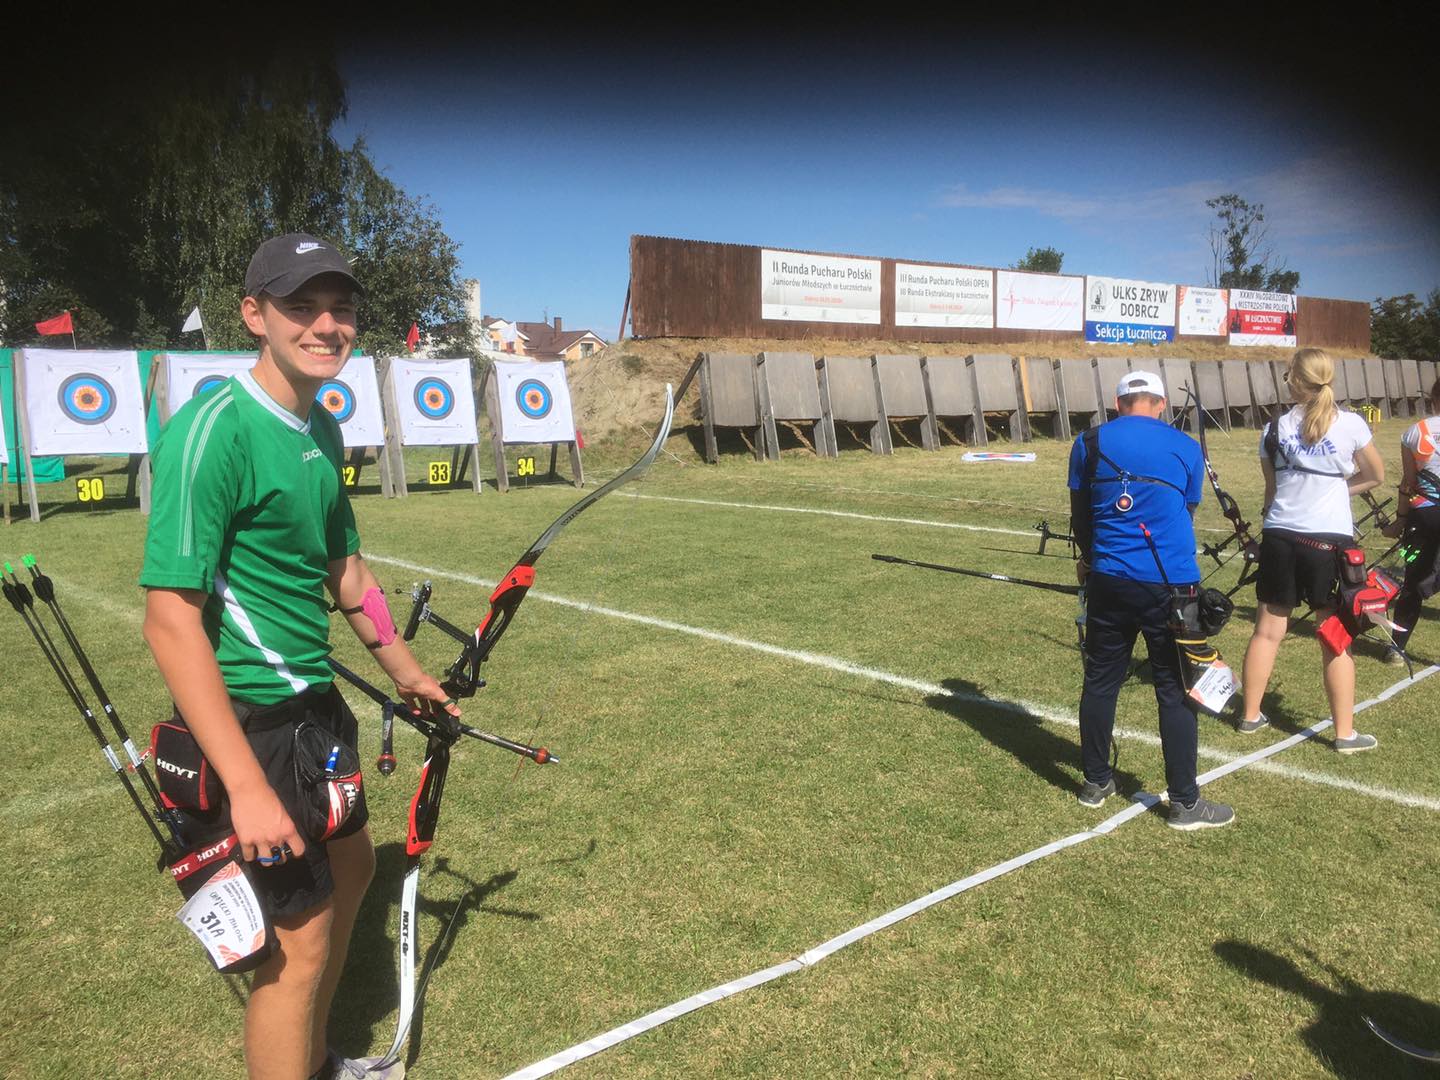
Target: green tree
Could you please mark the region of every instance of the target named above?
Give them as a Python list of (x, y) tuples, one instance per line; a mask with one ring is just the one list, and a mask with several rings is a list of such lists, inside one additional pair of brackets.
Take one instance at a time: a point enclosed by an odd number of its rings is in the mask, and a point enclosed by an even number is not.
[(1206, 204), (1216, 215), (1208, 233), (1213, 263), (1207, 280), (1212, 286), (1294, 294), (1299, 288), (1300, 272), (1287, 269), (1284, 260), (1277, 258), (1272, 249), (1262, 203), (1251, 204), (1237, 194), (1229, 193), (1207, 200)]
[(1387, 298), (1378, 298), (1371, 304), (1371, 347), (1377, 356), (1387, 358), (1440, 359), (1440, 289), (1434, 289), (1423, 305), (1413, 293)]
[(1012, 265), (1012, 269), (1023, 271), (1046, 273), (1060, 273), (1065, 254), (1052, 247), (1047, 246), (1042, 248), (1029, 247), (1024, 257)]
[(399, 352), (412, 319), (444, 349), (472, 350), (457, 251), (429, 205), (408, 196), (376, 169), (361, 140), (346, 149), (332, 135), (347, 106), (343, 85), (326, 45), (307, 39), (305, 47), (248, 48), (243, 57), (215, 55), (188, 65), (181, 59), (151, 66), (117, 92), (96, 96), (92, 84), (47, 83), (25, 90), (6, 118), (7, 167), (0, 172), (0, 339), (9, 345), (35, 342), (33, 323), (68, 307), (75, 314), (78, 339), (87, 346), (196, 348), (199, 338), (178, 331), (190, 309), (199, 305), (214, 346), (246, 350), (253, 345), (237, 314), (248, 260), (261, 239), (291, 230), (324, 236), (350, 255), (365, 293), (359, 309), (360, 344), (373, 355)]

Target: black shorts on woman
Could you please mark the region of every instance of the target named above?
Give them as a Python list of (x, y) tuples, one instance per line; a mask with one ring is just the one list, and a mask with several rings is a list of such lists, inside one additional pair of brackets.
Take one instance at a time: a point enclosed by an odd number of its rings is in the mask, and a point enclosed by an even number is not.
[(1339, 577), (1339, 552), (1354, 545), (1354, 537), (1325, 533), (1307, 534), (1271, 527), (1263, 531), (1260, 547), (1259, 572), (1256, 582), (1256, 601), (1291, 610), (1303, 603), (1317, 609), (1333, 606)]
[[(333, 683), (311, 688), (283, 702), (262, 706), (231, 698), (234, 713), (267, 779), (296, 826), (303, 831), (304, 795), (297, 785), (295, 755), (295, 729), (307, 721), (327, 731), (353, 751), (358, 750), (358, 722)], [(291, 916), (309, 910), (327, 899), (335, 891), (326, 842), (305, 837), (305, 853), (271, 866), (256, 866), (251, 877), (272, 918)], [(185, 811), (191, 834), (199, 841), (222, 838), (233, 832), (228, 797), (222, 796), (218, 805), (208, 812)], [(349, 816), (330, 839), (338, 840), (359, 832), (369, 820), (363, 787)]]

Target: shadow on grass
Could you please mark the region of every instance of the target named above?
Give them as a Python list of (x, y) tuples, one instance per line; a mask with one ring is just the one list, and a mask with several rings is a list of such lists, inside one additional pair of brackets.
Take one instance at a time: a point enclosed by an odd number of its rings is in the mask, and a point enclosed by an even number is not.
[(1227, 939), (1212, 946), (1217, 957), (1250, 978), (1289, 993), (1305, 996), (1318, 1010), (1317, 1017), (1300, 1035), (1321, 1064), (1343, 1080), (1369, 1080), (1375, 1076), (1433, 1078), (1436, 1070), (1389, 1047), (1370, 1032), (1361, 1018), (1367, 1015), (1396, 1036), (1428, 1047), (1440, 1042), (1440, 1007), (1407, 994), (1368, 990), (1306, 950), (1304, 956), (1330, 980), (1334, 987), (1307, 976), (1295, 961), (1254, 945)]
[[(403, 842), (392, 842), (376, 848), (377, 872), (357, 919), (348, 960), (338, 988), (330, 1022), (330, 1040), (343, 1052), (374, 1045), (376, 1025), (388, 1018), (398, 999), (399, 973), (395, 927), (399, 897), (407, 860)], [(456, 934), (467, 924), (473, 912), (537, 922), (542, 917), (537, 913), (484, 905), (486, 900), (516, 880), (519, 870), (502, 871), (481, 883), (456, 870), (442, 856), (422, 865), (418, 909), (422, 918), (417, 935), (424, 954), (417, 979), (418, 986), (447, 960)], [(456, 877), (466, 888), (458, 900), (426, 898), (426, 888), (433, 890), (437, 876)], [(418, 1053), (423, 1025), (423, 998), (416, 1008), (409, 1049), (411, 1059)], [(425, 942), (427, 930), (433, 941)], [(436, 922), (443, 928), (436, 934)]]
[[(1078, 793), (1082, 780), (1076, 779), (1081, 764), (1078, 744), (1048, 728), (1044, 719), (1011, 702), (991, 699), (972, 681), (952, 677), (941, 683), (950, 694), (927, 696), (926, 704), (961, 721), (997, 747), (1009, 753), (1046, 783), (1063, 791)], [(1135, 775), (1116, 767), (1114, 776), (1118, 791), (1127, 796), (1143, 789), (1141, 781)]]

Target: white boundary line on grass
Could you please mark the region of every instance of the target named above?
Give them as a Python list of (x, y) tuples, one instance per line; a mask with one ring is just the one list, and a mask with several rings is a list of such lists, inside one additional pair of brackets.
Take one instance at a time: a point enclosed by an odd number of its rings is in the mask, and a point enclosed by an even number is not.
[[(923, 695), (945, 697), (1027, 715), (1078, 729), (1078, 716), (1033, 702), (962, 693), (941, 685), (864, 666), (832, 656), (791, 649), (663, 619), (605, 607), (531, 589), (529, 595), (543, 601), (590, 613), (663, 629), (912, 690)], [(1261, 763), (1261, 770), (1298, 781), (1326, 786), (1409, 807), (1440, 812), (1440, 798), (1360, 782), (1320, 772), (1272, 763)], [(369, 562), (393, 566), (430, 578), (447, 579), (492, 590), (496, 582), (441, 568), (429, 567), (367, 551), (365, 557)], [(1116, 736), (1155, 746), (1161, 745), (1156, 732), (1116, 727)], [(1225, 763), (1246, 759), (1240, 755), (1201, 745), (1198, 752), (1203, 759)], [(1416, 676), (1417, 681), (1438, 669), (1427, 669)]]
[[(796, 958), (687, 997), (511, 1073), (504, 1080), (537, 1080), (679, 1017), (752, 988), (815, 965), (845, 947), (968, 890), (1067, 848), (1107, 835), (1161, 801), (1164, 797), (1141, 793), (1130, 806), (1090, 829), (1059, 839), (940, 888), (817, 945)], [(1229, 762), (1196, 778), (1201, 785), (1282, 752), (1330, 727), (1328, 719), (1280, 741)], [(1440, 671), (1440, 666), (1432, 666), (1418, 675), (1395, 684), (1377, 696), (1355, 706), (1356, 713), (1380, 703), (1423, 678)]]
[[(921, 519), (874, 515), (839, 510), (713, 500), (673, 496), (651, 495), (634, 492), (619, 492), (621, 496), (634, 499), (662, 501), (714, 507), (817, 515), (884, 523), (959, 530), (983, 533), (1034, 538), (1036, 529), (1024, 530)], [(1197, 548), (1196, 555), (1204, 554), (1202, 550)]]
[(760, 510), (837, 517), (884, 523), (900, 524), (1015, 536), (1031, 537), (1036, 530), (1023, 530), (890, 516), (873, 515), (839, 510), (724, 501), (626, 492), (620, 492), (623, 496), (635, 499), (661, 501), (737, 509)]

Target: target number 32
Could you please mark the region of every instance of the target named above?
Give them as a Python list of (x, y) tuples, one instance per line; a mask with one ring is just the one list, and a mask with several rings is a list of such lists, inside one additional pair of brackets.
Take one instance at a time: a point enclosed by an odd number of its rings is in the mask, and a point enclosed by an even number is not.
[(348, 488), (352, 488), (356, 486), (357, 482), (357, 471), (355, 466), (351, 465), (344, 465), (342, 472), (343, 485)]
[(531, 456), (519, 458), (517, 464), (517, 476), (526, 477), (535, 475), (535, 458)]
[(104, 478), (99, 477), (92, 478), (77, 478), (76, 484), (78, 501), (85, 503), (97, 503), (103, 500), (105, 496)]
[(450, 483), (451, 470), (449, 462), (441, 461), (431, 461), (429, 465), (428, 477), (430, 485), (444, 485)]

